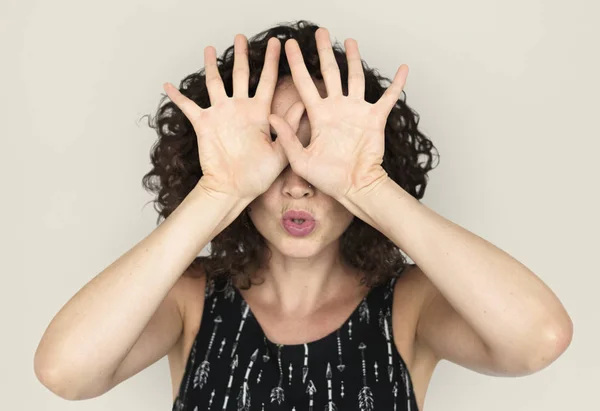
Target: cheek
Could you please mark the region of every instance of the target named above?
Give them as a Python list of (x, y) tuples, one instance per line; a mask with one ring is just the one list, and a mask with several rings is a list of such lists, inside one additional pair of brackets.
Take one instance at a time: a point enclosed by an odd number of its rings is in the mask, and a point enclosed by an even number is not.
[(277, 213), (276, 207), (267, 195), (268, 192), (265, 192), (251, 203), (250, 202), (249, 208), (252, 210), (249, 212), (249, 216), (255, 227), (261, 232), (268, 228), (268, 224), (272, 224), (273, 216), (275, 216)]
[(342, 232), (345, 232), (346, 230), (354, 220), (354, 215), (350, 213), (345, 216), (343, 222), (344, 220), (344, 224)]
[(342, 232), (346, 230), (349, 225), (351, 224), (354, 219), (354, 215), (350, 212), (342, 205), (339, 203), (337, 203), (332, 210), (336, 227), (340, 227)]
[(280, 173), (267, 190), (263, 193), (254, 199), (248, 206), (253, 210), (271, 210), (276, 207), (277, 199), (277, 192), (282, 177), (282, 173)]

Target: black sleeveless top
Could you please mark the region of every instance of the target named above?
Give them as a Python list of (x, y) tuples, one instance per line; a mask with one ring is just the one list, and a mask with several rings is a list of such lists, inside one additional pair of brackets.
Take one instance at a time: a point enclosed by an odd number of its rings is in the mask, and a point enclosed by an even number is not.
[(207, 280), (204, 308), (199, 331), (190, 350), (183, 378), (171, 411), (209, 411), (228, 410), (243, 411), (304, 411), (418, 411), (411, 378), (404, 361), (394, 345), (391, 324), (391, 312), (395, 277), (372, 289), (339, 329), (320, 339), (305, 344), (287, 345), (276, 344), (267, 339), (261, 327), (237, 288), (230, 282)]

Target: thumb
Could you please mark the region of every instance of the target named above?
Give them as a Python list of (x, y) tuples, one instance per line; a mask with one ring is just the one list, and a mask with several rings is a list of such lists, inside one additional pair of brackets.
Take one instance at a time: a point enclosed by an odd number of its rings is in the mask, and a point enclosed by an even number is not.
[(302, 144), (288, 122), (279, 116), (274, 114), (268, 115), (268, 120), (278, 134), (275, 142), (284, 153), (295, 172), (302, 177), (304, 177), (302, 171), (297, 169), (297, 165), (305, 163), (306, 153)]

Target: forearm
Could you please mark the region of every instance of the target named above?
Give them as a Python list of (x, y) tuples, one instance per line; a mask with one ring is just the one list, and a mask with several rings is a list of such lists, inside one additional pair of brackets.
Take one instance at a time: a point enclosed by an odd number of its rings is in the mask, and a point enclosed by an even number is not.
[(240, 213), (247, 204), (229, 199), (220, 199), (209, 196), (204, 191), (196, 190), (189, 194), (174, 212), (146, 237), (91, 280), (70, 299), (52, 320), (42, 338), (35, 355), (35, 370), (52, 370), (53, 375), (60, 375), (74, 382), (89, 376), (112, 375), (135, 343), (159, 306), (180, 276), (202, 249), (206, 245)]
[(525, 354), (533, 347), (540, 349), (560, 340), (560, 334), (570, 322), (570, 318), (554, 293), (530, 270), (508, 254), (482, 238), (437, 214), (410, 195), (391, 180), (386, 180), (368, 195), (353, 199), (354, 206), (359, 208), (375, 223), (375, 227), (405, 252), (421, 269), (455, 309), (473, 328), (487, 345), (498, 353)]

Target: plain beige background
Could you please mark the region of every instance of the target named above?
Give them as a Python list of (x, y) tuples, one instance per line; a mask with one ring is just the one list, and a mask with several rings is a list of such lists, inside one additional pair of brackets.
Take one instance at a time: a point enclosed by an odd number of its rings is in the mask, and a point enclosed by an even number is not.
[(306, 19), (328, 28), (334, 40), (357, 39), (364, 60), (391, 78), (400, 64), (408, 64), (407, 103), (421, 115), (420, 128), (431, 138), (441, 154), (440, 165), (431, 173), (424, 203), (442, 215), (496, 244), (533, 270), (556, 292), (574, 320), (574, 338), (567, 352), (547, 369), (522, 379), (484, 376), (442, 360), (428, 390), (425, 411), (500, 411), (600, 409), (597, 390), (600, 382), (598, 276), (599, 191), (600, 31), (597, 1), (483, 0), (375, 1), (161, 1), (151, 0), (90, 2), (69, 0), (41, 1), (4, 1), (0, 3), (2, 158), (2, 273), (0, 286), (2, 359), (0, 369), (0, 410), (171, 410), (172, 398), (166, 357), (99, 398), (73, 403), (55, 396), (38, 382), (33, 371), (33, 354), (48, 323), (66, 301), (88, 281), (155, 228), (156, 215), (141, 184), (142, 175), (149, 170), (149, 150), (156, 136), (140, 117), (155, 112), (165, 80), (178, 85), (181, 78), (203, 66), (203, 47), (213, 44), (220, 55), (238, 32), (250, 36), (279, 22)]

